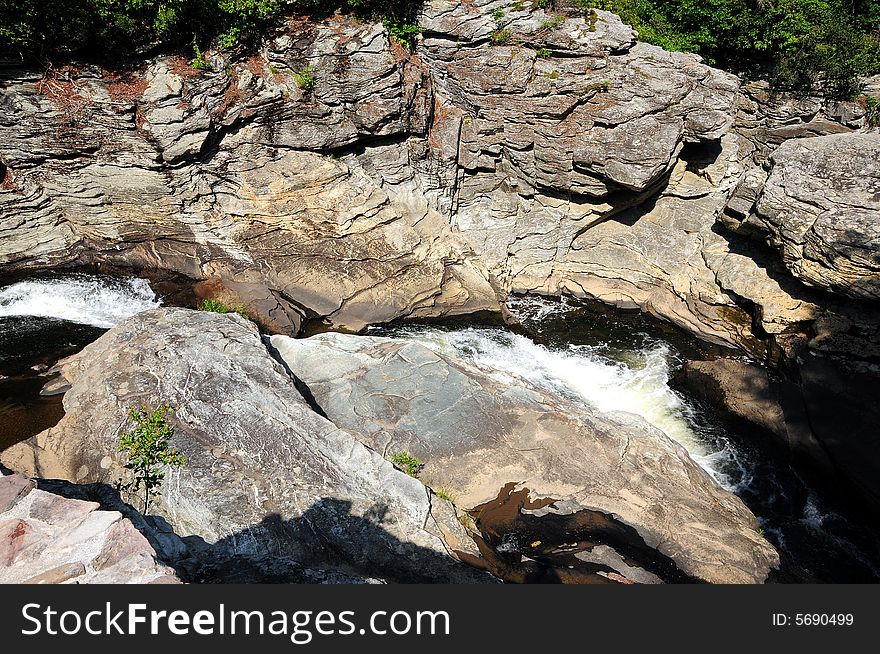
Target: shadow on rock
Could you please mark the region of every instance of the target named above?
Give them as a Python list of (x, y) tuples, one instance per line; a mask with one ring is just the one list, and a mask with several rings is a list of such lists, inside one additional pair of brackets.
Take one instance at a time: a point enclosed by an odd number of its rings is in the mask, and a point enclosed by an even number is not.
[[(334, 498), (319, 498), (299, 517), (287, 519), (276, 513), (268, 515), (257, 523), (210, 544), (197, 535), (180, 537), (163, 517), (154, 515), (144, 516), (123, 500), (117, 490), (106, 484), (76, 484), (60, 480), (38, 479), (38, 488), (69, 498), (99, 502), (102, 509), (121, 511), (147, 539), (156, 551), (158, 560), (174, 569), (184, 583), (440, 583), (453, 581), (453, 568), (466, 566), (453, 558), (396, 538), (382, 526), (390, 509), (380, 502), (363, 516), (351, 515), (351, 501)], [(376, 565), (376, 558), (367, 554), (381, 548), (390, 554), (389, 561), (398, 560), (399, 564)], [(474, 580), (478, 581), (482, 575), (475, 569)], [(486, 574), (484, 581), (491, 582), (492, 578)]]

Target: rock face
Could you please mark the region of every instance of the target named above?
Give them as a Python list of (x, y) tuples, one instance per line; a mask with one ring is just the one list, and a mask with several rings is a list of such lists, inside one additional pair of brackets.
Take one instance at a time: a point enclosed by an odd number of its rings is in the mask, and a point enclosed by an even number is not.
[(785, 439), (787, 431), (784, 414), (780, 405), (778, 384), (769, 379), (766, 369), (758, 365), (734, 359), (718, 359), (707, 361), (689, 361), (684, 364), (681, 373), (682, 381), (687, 388), (698, 397), (709, 402), (713, 406), (720, 407), (731, 416), (752, 424)]
[(154, 506), (178, 535), (221, 567), (245, 566), (264, 571), (264, 579), (295, 581), (366, 580), (478, 582), (490, 577), (452, 558), (443, 539), (458, 547), (468, 540), (446, 501), (432, 496), (420, 482), (400, 472), (350, 434), (314, 412), (298, 392), (290, 375), (269, 355), (253, 325), (236, 316), (170, 309), (145, 312), (120, 324), (63, 365), (62, 373), (72, 386), (64, 396), (65, 416), (57, 426), (2, 453), (3, 464), (20, 472), (83, 483), (125, 483), (129, 478), (117, 451), (117, 435), (126, 425), (128, 407), (168, 402), (177, 407), (178, 431), (171, 444), (185, 455), (185, 467), (170, 473)]
[[(320, 323), (349, 331), (382, 321), (500, 311), (498, 299), (510, 292), (565, 293), (650, 312), (713, 342), (739, 346), (761, 357), (821, 334), (823, 343), (851, 353), (877, 349), (877, 334), (863, 328), (861, 299), (875, 297), (876, 257), (871, 221), (872, 137), (841, 134), (865, 124), (859, 105), (775, 97), (760, 83), (745, 84), (691, 56), (637, 43), (634, 31), (609, 12), (562, 13), (530, 6), (517, 12), (499, 0), (427, 1), (419, 18), (424, 33), (413, 54), (389, 40), (383, 27), (336, 15), (313, 21), (292, 16), (247, 57), (215, 54), (209, 71), (194, 71), (183, 58), (160, 56), (129, 72), (70, 66), (45, 73), (6, 64), (0, 97), (0, 268), (3, 272), (67, 265), (170, 271), (199, 282), (196, 291), (244, 308), (270, 331), (292, 334)], [(865, 173), (828, 198), (827, 215), (809, 231), (796, 227), (810, 222), (810, 198), (801, 198), (796, 220), (781, 178), (808, 175), (808, 161), (827, 161), (839, 179), (851, 166)], [(786, 139), (821, 136), (808, 146), (787, 146), (773, 157), (769, 183), (764, 166), (773, 150)], [(301, 90), (293, 73), (313, 68), (314, 88)], [(750, 237), (769, 238), (782, 248), (784, 260)], [(497, 45), (491, 34), (504, 29), (509, 42)], [(815, 171), (815, 193), (821, 194), (822, 171)]]
[(65, 498), (36, 488), (32, 481), (19, 475), (0, 475), (0, 583), (50, 584), (67, 583), (180, 583), (173, 570), (157, 562), (155, 552), (145, 537), (119, 512), (98, 510), (98, 503)]
[(779, 248), (786, 266), (791, 273), (809, 284), (851, 297), (880, 300), (880, 190), (880, 132), (788, 140), (772, 153), (770, 173), (756, 204), (757, 215), (767, 231), (772, 244)]
[[(425, 135), (432, 107), (430, 79), (419, 65), (389, 48), (382, 25), (361, 25), (336, 17), (319, 26), (294, 19), (278, 37), (268, 39), (260, 55), (234, 62), (215, 60), (214, 70), (198, 73), (182, 58), (162, 57), (135, 71), (116, 73), (93, 67), (68, 68), (43, 75), (30, 69), (2, 66), (0, 137), (0, 264), (6, 272), (22, 268), (94, 265), (165, 271), (210, 283), (202, 290), (246, 309), (273, 331), (296, 332), (305, 320), (318, 320), (346, 330), (401, 317), (421, 317), (500, 310), (485, 269), (439, 214), (420, 198), (392, 197), (355, 162), (345, 163), (330, 153), (378, 138), (403, 141), (410, 135)], [(314, 64), (318, 81), (313, 92), (299, 89), (292, 72)]]
[(731, 359), (686, 362), (679, 381), (692, 393), (730, 416), (748, 423), (774, 435), (791, 451), (796, 461), (854, 491), (871, 507), (880, 506), (880, 467), (874, 454), (880, 446), (880, 410), (875, 400), (880, 387), (877, 375), (842, 366), (833, 359), (808, 352), (803, 352), (796, 372), (777, 379), (769, 379), (766, 369), (755, 364)]
[(522, 379), (479, 370), (463, 361), (451, 359), (413, 341), (325, 333), (300, 341), (277, 335), (270, 340), (291, 371), (307, 385), (319, 406), (338, 427), (355, 431), (369, 446), (388, 455), (406, 451), (426, 464), (419, 476), (430, 486), (450, 492), (459, 506), (469, 509), (493, 500), (508, 482), (527, 484), (534, 498), (554, 498), (554, 511), (567, 515), (588, 507), (612, 514), (637, 530), (647, 544), (672, 559), (683, 573), (712, 582), (763, 582), (770, 568), (779, 564), (774, 548), (756, 533), (755, 518), (737, 497), (721, 489), (689, 456), (683, 448), (634, 414), (599, 414), (556, 395), (543, 392)]

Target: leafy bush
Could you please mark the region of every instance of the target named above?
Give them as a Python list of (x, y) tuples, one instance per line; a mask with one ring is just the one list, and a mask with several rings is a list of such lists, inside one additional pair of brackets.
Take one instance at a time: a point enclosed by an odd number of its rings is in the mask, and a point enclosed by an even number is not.
[[(697, 52), (709, 63), (747, 74), (763, 71), (779, 89), (818, 90), (840, 97), (855, 97), (858, 77), (880, 72), (880, 0), (535, 0), (539, 8), (578, 9), (585, 13), (590, 30), (599, 18), (594, 9), (611, 10), (639, 31), (640, 38), (669, 50)], [(415, 38), (415, 17), (422, 0), (191, 0), (0, 0), (0, 51), (26, 52), (44, 56), (56, 53), (89, 52), (109, 56), (145, 52), (157, 45), (185, 47), (194, 40), (203, 46), (215, 43), (222, 48), (253, 44), (266, 26), (279, 19), (285, 11), (322, 12), (341, 7), (363, 18), (384, 17), (403, 31), (391, 37), (411, 45)], [(503, 8), (492, 11), (502, 40)], [(549, 30), (560, 26), (564, 16), (557, 16), (544, 23)], [(519, 11), (520, 2), (514, 1), (509, 9)]]
[(390, 461), (396, 466), (404, 471), (410, 476), (416, 478), (424, 465), (421, 461), (411, 455), (407, 452), (398, 452), (391, 456)]
[(314, 75), (314, 66), (308, 66), (301, 70), (293, 72), (293, 78), (298, 87), (303, 90), (308, 92), (314, 89), (316, 83), (316, 79)]
[(392, 0), (386, 3), (375, 0), (62, 0), (0, 0), (0, 50), (26, 51), (41, 55), (87, 51), (108, 54), (130, 53), (159, 44), (185, 45), (195, 37), (200, 44), (210, 44), (215, 40), (220, 47), (232, 47), (238, 43), (252, 43), (265, 27), (289, 10), (303, 12), (332, 10), (337, 7), (345, 7), (363, 17), (388, 16), (400, 22), (412, 22), (422, 0)]
[(164, 466), (181, 467), (184, 462), (183, 454), (169, 446), (176, 429), (168, 421), (168, 415), (174, 413), (174, 409), (168, 404), (163, 404), (151, 412), (144, 406), (129, 409), (129, 418), (135, 425), (133, 429), (123, 432), (119, 437), (119, 451), (127, 455), (126, 467), (134, 473), (134, 479), (131, 489), (136, 493), (140, 488), (144, 488), (144, 503), (142, 513), (147, 514), (150, 499), (161, 485), (165, 477)]
[(416, 39), (422, 32), (421, 27), (416, 23), (399, 22), (394, 20), (387, 16), (383, 21), (390, 38), (394, 41), (402, 45), (409, 50), (414, 50)]
[(505, 45), (509, 43), (512, 39), (512, 34), (511, 30), (507, 28), (497, 29), (492, 32), (490, 36), (492, 43), (496, 45)]
[(546, 59), (552, 57), (552, 52), (548, 49), (542, 49), (535, 50), (535, 53), (538, 58), (542, 58)]
[(205, 58), (202, 52), (194, 38), (192, 45), (195, 57), (191, 61), (192, 68), (203, 70), (212, 68), (210, 64)]
[(858, 76), (880, 73), (880, 0), (571, 0), (584, 11), (600, 9), (614, 12), (639, 32), (639, 38), (668, 50), (698, 52), (708, 63), (747, 73), (762, 69), (778, 88), (800, 91), (820, 90), (834, 96), (852, 98), (857, 92)]

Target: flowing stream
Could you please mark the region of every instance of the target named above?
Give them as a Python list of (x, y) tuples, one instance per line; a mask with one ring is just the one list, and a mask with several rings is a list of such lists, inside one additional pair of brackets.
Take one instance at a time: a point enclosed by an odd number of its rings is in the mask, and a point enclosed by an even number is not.
[(160, 303), (146, 280), (81, 274), (51, 275), (35, 276), (0, 288), (0, 450), (56, 424), (63, 414), (60, 396), (43, 397), (38, 394), (48, 378), (43, 374), (46, 367), (63, 357), (75, 353), (97, 338), (106, 330), (125, 318), (144, 310), (157, 307)]
[(684, 360), (736, 354), (706, 345), (648, 317), (536, 298), (519, 298), (509, 303), (512, 313), (523, 323), (528, 336), (498, 326), (440, 327), (433, 325), (412, 325), (374, 331), (392, 336), (416, 339), (434, 348), (467, 359), (486, 372), (501, 371), (514, 374), (534, 384), (555, 391), (599, 411), (626, 411), (640, 415), (685, 447), (691, 455), (720, 485), (740, 496), (758, 518), (762, 531), (780, 552), (784, 566), (772, 579), (780, 581), (819, 582), (880, 582), (880, 536), (876, 524), (834, 494), (834, 488), (812, 488), (789, 465), (786, 454), (769, 437), (742, 434), (674, 387), (674, 373)]

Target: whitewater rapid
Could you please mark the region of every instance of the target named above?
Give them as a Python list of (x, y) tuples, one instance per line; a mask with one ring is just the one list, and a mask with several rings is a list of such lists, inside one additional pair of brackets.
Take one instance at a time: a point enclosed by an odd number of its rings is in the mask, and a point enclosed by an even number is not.
[(435, 350), (463, 358), (489, 374), (502, 373), (514, 378), (519, 377), (537, 386), (560, 394), (600, 412), (623, 411), (639, 415), (686, 448), (692, 458), (723, 486), (731, 488), (732, 484), (724, 470), (736, 459), (727, 442), (710, 436), (699, 427), (695, 409), (670, 387), (672, 353), (665, 343), (657, 342), (638, 350), (628, 351), (622, 361), (613, 359), (601, 348), (588, 345), (570, 344), (565, 348), (552, 348), (536, 343), (528, 337), (499, 328), (470, 328), (447, 330), (425, 327), (401, 328), (405, 336), (421, 342)]
[(122, 320), (143, 311), (160, 306), (160, 302), (146, 280), (138, 278), (120, 278), (81, 274), (72, 274), (61, 277), (42, 279), (29, 279), (0, 288), (0, 317), (29, 317), (60, 320), (102, 328), (110, 328)]

